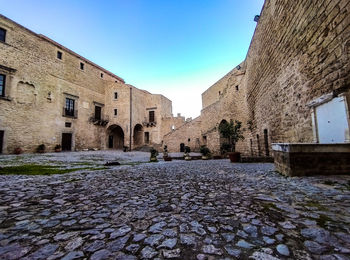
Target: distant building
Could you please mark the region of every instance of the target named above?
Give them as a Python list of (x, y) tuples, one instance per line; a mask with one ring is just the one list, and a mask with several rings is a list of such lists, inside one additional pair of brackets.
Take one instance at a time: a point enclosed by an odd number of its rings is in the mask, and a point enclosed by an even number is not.
[(350, 87), (350, 18), (348, 1), (303, 0), (287, 1), (266, 0), (245, 60), (202, 94), (203, 107), (200, 116), (165, 136), (164, 141), (170, 151), (179, 151), (184, 144), (194, 149), (205, 143), (215, 153), (220, 153), (220, 146), (227, 141), (220, 137), (218, 130), (220, 123), (231, 120), (240, 120), (243, 124), (245, 140), (237, 143), (237, 150), (248, 156), (271, 156), (271, 143), (349, 143)]
[(102, 149), (121, 149), (125, 146), (132, 149), (146, 145), (161, 148), (163, 136), (174, 128), (186, 123), (184, 117), (172, 117), (172, 101), (161, 95), (156, 95), (127, 84), (119, 77), (50, 39), (42, 35), (37, 34), (5, 17), (0, 14), (0, 153), (13, 153), (14, 149), (19, 147), (26, 152), (33, 152), (39, 144), (45, 144), (48, 151), (52, 151), (56, 145), (61, 145), (63, 150)]

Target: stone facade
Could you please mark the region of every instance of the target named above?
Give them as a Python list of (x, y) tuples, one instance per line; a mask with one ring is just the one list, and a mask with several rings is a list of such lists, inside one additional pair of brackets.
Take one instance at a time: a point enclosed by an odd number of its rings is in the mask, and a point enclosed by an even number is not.
[[(262, 135), (267, 129), (269, 143), (275, 143), (298, 142), (302, 143), (313, 142), (318, 142), (317, 129), (313, 129), (313, 108), (310, 104), (325, 94), (330, 94), (334, 97), (343, 95), (349, 103), (350, 70), (349, 63), (350, 17), (349, 11), (350, 5), (349, 1), (336, 0), (308, 1), (304, 0), (290, 1), (283, 1), (267, 0), (265, 4), (246, 58), (247, 99), (249, 110), (249, 118), (253, 124), (253, 136)], [(349, 119), (349, 112), (347, 108), (347, 116)]]
[[(172, 116), (172, 102), (162, 95), (155, 95), (127, 84), (119, 77), (46, 37), (33, 32), (3, 16), (0, 16), (0, 29), (6, 32), (5, 42), (0, 41), (0, 73), (5, 79), (4, 83), (5, 89), (0, 98), (0, 131), (2, 142), (1, 148), (3, 153), (12, 153), (18, 146), (25, 152), (33, 152), (39, 144), (45, 144), (47, 151), (52, 151), (56, 145), (61, 144), (72, 150), (116, 148), (120, 149), (124, 146), (134, 148), (145, 145), (161, 146), (163, 135), (171, 131), (171, 124), (182, 125), (186, 120)], [(72, 106), (67, 110), (67, 100), (71, 102)], [(150, 110), (153, 114), (150, 123)]]
[[(187, 125), (195, 133), (201, 133), (197, 136), (202, 144), (206, 144), (215, 154), (219, 150), (221, 141), (217, 128), (221, 120), (239, 120), (243, 124), (245, 140), (238, 143), (236, 149), (246, 156), (272, 156), (271, 143), (299, 142), (301, 143), (320, 142), (321, 128), (320, 119), (316, 109), (321, 105), (340, 97), (344, 101), (343, 110), (328, 111), (329, 116), (328, 123), (332, 123), (335, 114), (344, 113), (343, 134), (342, 142), (349, 142), (350, 73), (350, 26), (349, 1), (343, 0), (334, 0), (310, 1), (304, 0), (288, 1), (266, 0), (247, 54), (245, 61), (230, 72), (202, 94), (202, 100), (203, 108), (201, 112), (199, 130)], [(174, 132), (167, 135), (168, 140), (172, 139), (171, 134), (175, 139), (182, 135)], [(179, 147), (179, 139), (177, 144), (173, 143), (171, 147)], [(332, 136), (332, 130), (328, 135)]]
[[(172, 117), (171, 101), (161, 95), (154, 95), (126, 84), (122, 79), (47, 38), (30, 31), (4, 17), (0, 18), (0, 28), (7, 30), (6, 43), (0, 42), (0, 74), (6, 75), (6, 93), (0, 100), (0, 136), (4, 134), (3, 151), (9, 153), (18, 146), (30, 152), (39, 144), (44, 143), (51, 149), (61, 141), (62, 133), (72, 134), (72, 149), (100, 148), (104, 149), (109, 147), (120, 148), (127, 146), (133, 148), (147, 144), (158, 147), (166, 144), (171, 152), (178, 152), (183, 145), (189, 145), (194, 152), (205, 143), (215, 154), (219, 153), (221, 144), (225, 142), (218, 133), (218, 126), (222, 121), (238, 120), (242, 122), (245, 140), (237, 142), (236, 150), (247, 156), (272, 156), (271, 144), (291, 142), (307, 143), (314, 142), (350, 142), (349, 130), (350, 84), (350, 21), (349, 16), (350, 3), (346, 0), (301, 0), (291, 1), (266, 0), (245, 60), (202, 94), (202, 109), (200, 117), (186, 121), (182, 116)], [(74, 100), (79, 117), (63, 117), (62, 112), (66, 98)], [(105, 124), (93, 119), (95, 107), (100, 105)], [(332, 139), (339, 128), (334, 122), (341, 113), (340, 139)], [(330, 103), (327, 113), (323, 114), (320, 107)], [(56, 58), (59, 50), (63, 54), (61, 59)], [(80, 63), (85, 65), (82, 71)], [(72, 123), (68, 129), (66, 123)]]

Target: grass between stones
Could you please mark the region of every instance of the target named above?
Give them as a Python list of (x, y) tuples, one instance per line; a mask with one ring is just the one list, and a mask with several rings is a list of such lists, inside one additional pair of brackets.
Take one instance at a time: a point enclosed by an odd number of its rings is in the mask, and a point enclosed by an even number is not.
[(91, 167), (77, 168), (59, 168), (59, 166), (38, 165), (32, 164), (26, 164), (28, 165), (14, 166), (9, 166), (0, 168), (0, 175), (44, 175), (63, 174), (80, 170), (99, 170), (106, 169), (103, 167), (95, 168)]

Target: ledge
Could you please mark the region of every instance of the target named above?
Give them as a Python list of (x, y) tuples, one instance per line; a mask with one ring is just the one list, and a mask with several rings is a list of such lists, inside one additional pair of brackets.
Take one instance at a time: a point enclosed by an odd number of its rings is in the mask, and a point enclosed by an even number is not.
[(0, 96), (0, 100), (11, 101), (12, 101), (12, 98), (11, 98), (7, 96), (6, 97)]
[(302, 176), (319, 175), (350, 174), (350, 143), (327, 144), (307, 143), (273, 143), (272, 147), (274, 155), (274, 163), (277, 171), (289, 176)]
[(308, 143), (273, 143), (272, 146), (272, 150), (275, 151), (281, 152), (296, 153), (301, 153), (305, 152), (310, 153), (310, 152), (315, 153), (325, 153), (323, 152), (331, 153), (346, 152), (350, 152), (350, 143), (334, 143), (330, 144)]

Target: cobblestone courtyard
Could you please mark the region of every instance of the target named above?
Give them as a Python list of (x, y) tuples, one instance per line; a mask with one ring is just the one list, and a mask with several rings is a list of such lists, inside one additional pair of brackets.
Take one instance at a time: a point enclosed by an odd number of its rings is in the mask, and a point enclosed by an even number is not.
[[(115, 158), (117, 153), (99, 152), (63, 153), (56, 155), (28, 155), (0, 157), (0, 165), (29, 163), (66, 164), (70, 167), (90, 163), (89, 168), (61, 175), (42, 176), (0, 175), (0, 259), (166, 259), (170, 258), (187, 259), (350, 259), (350, 176), (290, 178), (275, 173), (273, 164), (233, 164), (226, 160), (194, 161), (179, 161), (152, 163), (129, 163), (133, 161), (148, 161), (148, 154), (141, 153), (120, 155), (129, 165), (116, 166), (105, 169), (100, 167), (108, 160)], [(97, 168), (93, 169), (93, 162)]]

